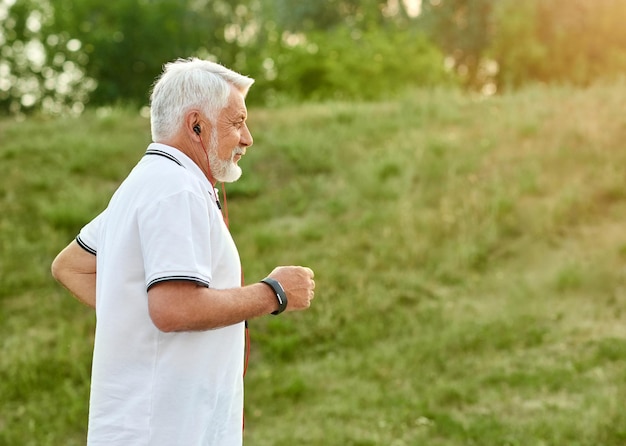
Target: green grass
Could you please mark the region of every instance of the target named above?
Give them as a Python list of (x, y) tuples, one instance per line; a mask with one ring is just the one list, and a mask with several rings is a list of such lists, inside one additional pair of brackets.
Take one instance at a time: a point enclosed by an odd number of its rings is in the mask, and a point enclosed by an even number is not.
[[(251, 109), (249, 121), (256, 142), (241, 163), (245, 177), (227, 188), (232, 231), (239, 247), (248, 283), (259, 280), (277, 264), (307, 264), (316, 271), (316, 300), (308, 312), (251, 320), (252, 352), (246, 384), (246, 443), (254, 446), (309, 445), (523, 445), (614, 446), (626, 444), (626, 230), (626, 113), (626, 83), (582, 89), (536, 87), (505, 96), (486, 98), (449, 91), (415, 91), (387, 102), (310, 104), (273, 109)], [(69, 118), (0, 121), (0, 339), (0, 445), (84, 445), (94, 316), (51, 280), (48, 270), (52, 258), (105, 203), (145, 149), (149, 140), (148, 121), (127, 111), (116, 110)]]

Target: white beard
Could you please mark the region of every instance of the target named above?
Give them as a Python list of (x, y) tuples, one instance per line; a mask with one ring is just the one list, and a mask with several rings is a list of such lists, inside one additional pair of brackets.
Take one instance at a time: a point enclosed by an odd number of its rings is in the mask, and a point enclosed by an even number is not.
[(216, 180), (220, 182), (235, 182), (242, 176), (242, 169), (234, 162), (234, 157), (239, 154), (243, 154), (243, 148), (237, 146), (232, 152), (230, 160), (223, 160), (218, 157), (217, 150), (218, 143), (217, 138), (217, 132), (213, 131), (211, 135), (211, 139), (208, 154), (211, 173)]

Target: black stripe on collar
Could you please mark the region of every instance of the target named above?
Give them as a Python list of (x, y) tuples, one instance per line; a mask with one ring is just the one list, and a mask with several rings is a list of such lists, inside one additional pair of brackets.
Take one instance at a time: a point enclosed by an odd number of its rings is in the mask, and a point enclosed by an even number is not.
[(183, 167), (182, 163), (175, 157), (172, 155), (164, 151), (153, 149), (148, 149), (145, 154), (146, 155), (156, 155), (164, 157), (169, 159), (177, 164), (182, 167)]

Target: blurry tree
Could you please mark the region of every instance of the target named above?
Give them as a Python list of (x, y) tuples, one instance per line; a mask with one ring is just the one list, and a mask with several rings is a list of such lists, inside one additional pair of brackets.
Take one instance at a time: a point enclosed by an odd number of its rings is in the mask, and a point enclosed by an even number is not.
[(39, 108), (52, 112), (70, 111), (81, 112), (89, 94), (96, 86), (95, 79), (85, 76), (84, 69), (86, 58), (81, 48), (81, 42), (64, 32), (52, 33), (45, 29), (54, 19), (54, 10), (48, 0), (0, 0), (0, 112), (17, 113)]
[(95, 105), (121, 102), (146, 103), (149, 87), (165, 62), (193, 55), (216, 60), (242, 71), (246, 71), (246, 53), (261, 23), (257, 18), (260, 2), (252, 0), (98, 0), (0, 0), (0, 109), (8, 112), (27, 111), (42, 105), (49, 111), (59, 112), (72, 107), (78, 112), (87, 101)]
[(420, 17), (410, 14), (407, 0), (0, 0), (0, 111), (19, 112), (42, 108), (54, 112), (72, 110), (79, 113), (87, 101), (94, 105), (120, 102), (147, 103), (149, 87), (165, 62), (181, 57), (196, 56), (215, 60), (257, 79), (258, 86), (250, 95), (249, 102), (264, 102), (290, 96), (297, 98), (374, 98), (404, 86), (450, 83), (452, 76), (442, 68), (445, 62), (471, 88), (496, 80), (500, 86), (519, 86), (529, 81), (589, 83), (601, 76), (614, 76), (626, 71), (626, 0), (422, 0)]
[(265, 6), (270, 10), (278, 26), (282, 29), (293, 32), (323, 31), (346, 25), (354, 28), (365, 29), (408, 21), (409, 17), (405, 0), (322, 0), (312, 1), (290, 0), (265, 0)]
[(259, 48), (259, 54), (263, 54), (261, 65), (264, 69), (257, 79), (258, 89), (264, 102), (287, 96), (298, 99), (352, 98), (375, 99), (402, 88), (451, 83), (453, 78), (444, 68), (443, 55), (413, 24), (405, 2), (401, 0), (322, 0), (311, 2), (302, 2), (298, 0), (266, 0), (263, 4), (266, 19), (265, 24), (271, 28), (263, 48)]
[[(484, 59), (484, 54), (490, 44), (493, 31), (492, 12), (494, 5), (499, 2), (496, 0), (422, 0), (422, 11), (418, 21), (420, 26), (426, 33), (450, 58), (450, 64), (457, 72), (468, 86), (481, 86), (486, 81), (482, 63)], [(519, 6), (525, 2), (516, 2)]]
[(626, 29), (623, 25), (626, 21), (626, 2), (621, 0), (499, 0), (423, 0), (422, 13), (418, 21), (428, 35), (447, 54), (452, 65), (470, 87), (482, 87), (486, 82), (495, 81), (500, 88), (519, 86), (531, 81), (552, 82), (567, 82), (579, 85), (586, 85), (601, 77), (612, 77), (626, 73)]
[[(146, 105), (148, 88), (164, 63), (179, 57), (197, 56), (216, 60), (256, 79), (259, 86), (249, 97), (249, 102), (263, 102), (281, 97), (293, 96), (299, 98), (373, 97), (382, 95), (403, 85), (429, 85), (450, 76), (444, 73), (441, 53), (428, 43), (420, 32), (409, 27), (410, 19), (405, 7), (405, 0), (323, 0), (311, 2), (292, 0), (115, 0), (17, 0), (0, 0), (7, 5), (5, 18), (0, 13), (0, 24), (10, 27), (14, 59), (4, 59), (0, 72), (10, 70), (12, 78), (0, 83), (5, 92), (4, 98), (12, 97), (12, 107), (27, 110), (42, 101), (41, 86), (30, 83), (17, 90), (12, 87), (38, 70), (49, 76), (50, 65), (73, 69), (70, 100), (78, 109), (88, 98), (91, 105), (127, 102)], [(45, 55), (39, 66), (17, 62), (24, 57), (22, 41), (29, 38), (29, 30), (19, 24), (30, 22), (37, 24), (40, 54)]]
[(194, 54), (204, 57), (211, 57), (231, 66), (237, 65), (237, 59), (242, 50), (247, 34), (252, 35), (252, 9), (247, 5), (254, 2), (247, 0), (230, 1), (226, 0), (93, 0), (87, 1), (65, 0), (55, 0), (55, 19), (47, 31), (53, 33), (66, 33), (82, 42), (89, 60), (85, 67), (88, 75), (98, 80), (98, 86), (90, 98), (95, 105), (120, 100), (146, 103), (148, 87), (161, 70), (163, 63)]
[(339, 26), (325, 32), (317, 31), (297, 36), (292, 35), (273, 51), (271, 59), (276, 75), (269, 81), (262, 80), (262, 92), (270, 101), (272, 96), (288, 94), (292, 98), (301, 100), (338, 99), (363, 99), (370, 100), (411, 87), (453, 84), (453, 79), (443, 66), (443, 54), (420, 33), (409, 30), (374, 28), (362, 31), (343, 26)]
[(495, 9), (494, 23), (497, 23), (490, 54), (499, 64), (498, 82), (505, 87), (517, 87), (530, 81), (551, 82), (565, 82), (581, 85), (586, 85), (601, 77), (613, 77), (626, 74), (626, 3), (622, 0), (596, 0), (592, 2), (585, 0), (527, 0), (523, 5), (513, 0), (502, 0)]

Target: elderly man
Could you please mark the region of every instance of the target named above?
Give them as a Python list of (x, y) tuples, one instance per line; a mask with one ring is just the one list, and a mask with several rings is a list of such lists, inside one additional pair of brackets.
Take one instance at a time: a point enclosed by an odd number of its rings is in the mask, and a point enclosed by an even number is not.
[(108, 207), (82, 229), (77, 237), (57, 257), (52, 264), (52, 275), (81, 301), (96, 309), (97, 318), (91, 387), (88, 444), (92, 446), (163, 446), (238, 445), (242, 444), (244, 335), (245, 320), (261, 316), (308, 308), (314, 293), (313, 271), (308, 268), (295, 266), (277, 267), (262, 282), (242, 287), (239, 255), (223, 219), (214, 183), (236, 181), (242, 173), (237, 163), (253, 142), (246, 120), (245, 96), (253, 80), (212, 62), (190, 59), (167, 63), (151, 94), (151, 126), (153, 143), (110, 200)]

